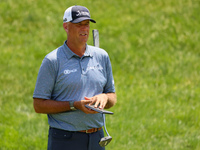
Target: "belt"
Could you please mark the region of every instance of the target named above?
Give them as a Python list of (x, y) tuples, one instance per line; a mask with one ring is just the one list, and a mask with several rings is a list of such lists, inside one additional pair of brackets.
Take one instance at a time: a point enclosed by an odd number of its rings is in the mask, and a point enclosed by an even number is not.
[(102, 129), (102, 127), (98, 128), (92, 128), (92, 129), (77, 131), (80, 132), (89, 133), (93, 133), (98, 131)]

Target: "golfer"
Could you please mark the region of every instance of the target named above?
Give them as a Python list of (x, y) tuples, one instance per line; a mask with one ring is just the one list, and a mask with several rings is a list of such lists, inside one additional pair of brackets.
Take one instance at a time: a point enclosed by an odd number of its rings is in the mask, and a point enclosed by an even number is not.
[(92, 104), (102, 109), (106, 108), (107, 109), (113, 106), (116, 102), (116, 97), (113, 77), (110, 59), (106, 51), (102, 49), (95, 47), (86, 44), (89, 36), (90, 22), (95, 23), (97, 22), (95, 20), (91, 19), (89, 10), (85, 7), (81, 6), (72, 6), (65, 10), (63, 21), (63, 27), (67, 34), (67, 39), (64, 44), (46, 55), (40, 67), (34, 92), (33, 97), (34, 101), (33, 105), (36, 112), (47, 114), (48, 118), (49, 127), (48, 146), (48, 150), (103, 150), (106, 148), (99, 146), (99, 141), (104, 135), (102, 127), (103, 125), (103, 115), (85, 107), (86, 104)]

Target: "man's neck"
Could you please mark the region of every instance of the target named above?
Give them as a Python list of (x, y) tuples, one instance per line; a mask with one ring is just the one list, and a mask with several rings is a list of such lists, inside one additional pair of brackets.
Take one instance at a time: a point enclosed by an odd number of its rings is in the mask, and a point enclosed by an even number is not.
[(66, 43), (67, 45), (70, 49), (72, 51), (76, 54), (81, 57), (84, 55), (86, 48), (86, 44), (75, 44), (71, 42), (67, 41)]

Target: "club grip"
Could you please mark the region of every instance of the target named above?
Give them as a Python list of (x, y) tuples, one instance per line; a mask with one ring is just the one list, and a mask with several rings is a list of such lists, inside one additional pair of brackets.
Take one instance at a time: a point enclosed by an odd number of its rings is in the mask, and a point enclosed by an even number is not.
[(93, 29), (92, 33), (93, 31), (93, 43), (95, 47), (99, 47), (99, 31), (97, 29)]

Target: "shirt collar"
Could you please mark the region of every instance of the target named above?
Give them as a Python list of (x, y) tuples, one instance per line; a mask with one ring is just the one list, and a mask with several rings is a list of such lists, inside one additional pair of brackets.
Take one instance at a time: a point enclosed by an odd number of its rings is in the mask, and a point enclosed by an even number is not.
[[(76, 56), (74, 57), (79, 57), (79, 56), (75, 54), (75, 53), (71, 51), (69, 47), (68, 47), (66, 43), (68, 41), (65, 41), (63, 45), (66, 53), (67, 58), (70, 59), (70, 58)], [(85, 57), (92, 57), (92, 52), (86, 43), (86, 49), (84, 55), (83, 54), (82, 58)]]

